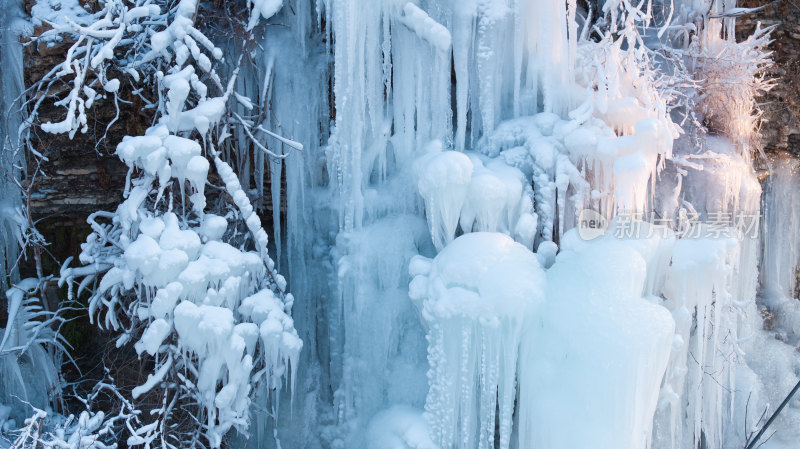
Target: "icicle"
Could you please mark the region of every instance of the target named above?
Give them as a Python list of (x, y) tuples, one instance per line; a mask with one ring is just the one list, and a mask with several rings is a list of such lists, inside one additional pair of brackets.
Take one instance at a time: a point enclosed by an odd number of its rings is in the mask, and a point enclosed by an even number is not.
[(53, 362), (52, 354), (39, 343), (53, 337), (49, 325), (33, 339), (33, 328), (48, 316), (42, 312), (40, 299), (31, 296), (32, 292), (41, 293), (39, 279), (31, 278), (21, 280), (18, 266), (23, 237), (28, 222), (24, 215), (19, 182), (24, 178), (26, 163), (26, 148), (23, 129), (24, 111), (23, 49), (20, 41), (30, 25), (25, 19), (20, 1), (13, 0), (3, 4), (0, 10), (0, 107), (0, 300), (7, 304), (7, 322), (4, 329), (0, 328), (0, 416), (5, 425), (21, 424), (30, 417), (30, 406), (45, 409), (51, 405), (51, 399), (60, 392), (58, 370)]
[(24, 173), (20, 173), (20, 167), (25, 167), (25, 149), (18, 133), (24, 117), (22, 105), (19, 97), (24, 90), (23, 69), (23, 54), (20, 40), (25, 24), (21, 17), (23, 13), (18, 1), (11, 1), (0, 13), (0, 63), (4, 69), (0, 73), (0, 165), (3, 169), (0, 178), (0, 292), (9, 289), (8, 280), (12, 283), (19, 281), (19, 274), (17, 268), (17, 258), (22, 240), (22, 231), (26, 225), (23, 215), (19, 189), (15, 183)]
[(796, 273), (800, 263), (800, 242), (794, 236), (800, 235), (800, 209), (795, 206), (800, 199), (800, 169), (796, 160), (784, 159), (774, 162), (773, 173), (768, 179), (765, 195), (764, 210), (764, 226), (763, 233), (764, 247), (763, 266), (761, 270), (761, 276), (767, 304), (774, 306), (787, 299), (793, 298), (796, 291)]
[[(717, 357), (720, 350), (741, 357), (741, 347), (720, 337), (719, 328), (738, 340), (759, 327), (755, 304), (757, 241), (698, 239), (678, 245), (670, 238), (615, 241), (610, 235), (591, 243), (580, 241), (573, 230), (585, 208), (594, 208), (606, 223), (618, 212), (644, 214), (657, 208), (665, 220), (674, 217), (684, 199), (702, 212), (757, 209), (759, 190), (745, 159), (719, 149), (728, 145), (713, 138), (704, 144), (713, 154), (688, 154), (673, 145), (679, 134), (654, 83), (659, 74), (633, 41), (624, 46), (614, 35), (600, 42), (578, 40), (578, 3), (543, 0), (425, 0), (415, 1), (295, 0), (282, 18), (292, 26), (267, 28), (264, 46), (269, 127), (303, 144), (304, 154), (286, 159), (286, 253), (294, 289), (310, 300), (296, 304), (296, 322), (305, 340), (317, 342), (318, 351), (307, 352), (312, 368), (299, 374), (308, 390), (301, 426), (326, 430), (284, 435), (299, 446), (355, 446), (367, 439), (368, 444), (452, 448), (527, 447), (693, 447), (701, 437), (713, 448), (725, 439), (741, 398), (712, 385), (692, 363), (690, 353), (723, 374), (720, 383), (730, 389), (758, 369), (731, 368)], [(474, 264), (507, 271), (496, 277), (530, 289), (532, 305), (509, 310), (501, 306), (518, 294), (469, 271)], [(486, 258), (503, 249), (518, 256), (519, 270)], [(589, 410), (580, 421), (593, 431), (573, 432), (569, 426), (579, 410)], [(605, 2), (615, 25), (620, 2)], [(408, 292), (403, 267), (410, 264), (414, 278)], [(423, 316), (421, 325), (408, 301), (409, 292)], [(704, 248), (709, 253), (697, 258), (685, 248)], [(638, 25), (615, 30), (628, 38)], [(489, 284), (508, 298), (485, 294)], [(544, 277), (534, 260), (551, 269)], [(659, 382), (664, 371), (668, 372), (659, 398)], [(490, 234), (495, 246), (478, 242)], [(426, 400), (424, 421), (417, 409)], [(700, 180), (692, 167), (710, 177)]]
[(544, 273), (533, 253), (504, 235), (493, 233), (471, 233), (456, 239), (432, 260), (419, 257), (412, 260), (410, 271), (413, 276), (409, 294), (416, 301), (424, 319), (429, 324), (428, 347), (430, 390), (425, 407), (434, 441), (442, 448), (495, 448), (495, 423), (499, 422), (499, 448), (507, 449), (511, 441), (512, 418), (516, 396), (517, 358), (526, 316), (534, 316), (544, 299)]
[(282, 186), (283, 159), (270, 159), (270, 166), (271, 194), (272, 206), (273, 232), (275, 236), (276, 255), (278, 271), (281, 271), (282, 246), (281, 223)]

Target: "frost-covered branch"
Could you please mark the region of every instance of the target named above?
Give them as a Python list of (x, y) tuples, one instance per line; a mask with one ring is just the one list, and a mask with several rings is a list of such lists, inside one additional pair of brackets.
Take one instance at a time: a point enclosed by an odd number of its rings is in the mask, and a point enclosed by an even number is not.
[(698, 107), (709, 129), (721, 133), (743, 147), (743, 152), (749, 153), (756, 144), (762, 111), (758, 107), (757, 99), (761, 95), (774, 87), (774, 80), (768, 76), (767, 69), (772, 65), (771, 52), (767, 48), (771, 41), (770, 35), (776, 26), (762, 28), (759, 21), (753, 34), (741, 42), (737, 42), (732, 34), (728, 37), (720, 36), (723, 31), (718, 23), (720, 19), (709, 19), (705, 33), (694, 39), (688, 53), (694, 70), (700, 82), (699, 95), (697, 101)]
[[(71, 414), (65, 417), (31, 406), (33, 413), (24, 423), (22, 427), (10, 433), (14, 438), (8, 449), (115, 449), (118, 445), (117, 441), (118, 431), (124, 427), (139, 426), (139, 416), (142, 412), (135, 409), (134, 405), (123, 396), (110, 378), (111, 382), (103, 381), (97, 383), (86, 397), (75, 396), (86, 408), (76, 416)], [(92, 409), (99, 403), (110, 399), (119, 405), (115, 412)]]
[[(236, 174), (214, 149), (224, 140), (231, 119), (245, 129), (256, 148), (278, 159), (287, 156), (274, 154), (252, 134), (253, 124), (227, 109), (230, 97), (245, 105), (251, 100), (232, 92), (238, 69), (224, 83), (211, 62), (222, 60), (222, 53), (194, 24), (197, 0), (182, 0), (172, 8), (155, 8), (151, 2), (136, 3), (140, 9), (108, 9), (103, 19), (89, 26), (72, 26), (79, 37), (67, 62), (53, 77), (65, 76), (65, 66), (75, 74), (74, 86), (86, 86), (82, 73), (100, 73), (122, 43), (135, 44), (124, 36), (131, 25), (138, 35), (145, 26), (150, 37), (114, 70), (128, 74), (134, 83), (143, 78), (155, 80), (154, 123), (142, 136), (126, 136), (117, 146), (116, 155), (129, 167), (123, 201), (114, 213), (96, 212), (86, 219), (92, 230), (82, 248), (79, 267), (62, 266), (60, 282), (68, 284), (69, 297), (89, 291), (89, 318), (101, 327), (118, 332), (117, 345), (132, 343), (138, 355), (154, 362), (146, 381), (132, 390), (132, 403), (157, 396), (162, 404), (151, 411), (152, 421), (135, 425), (128, 423), (128, 445), (150, 447), (221, 446), (223, 436), (232, 428), (248, 429), (251, 398), (260, 391), (274, 398), (284, 382), (293, 381), (302, 345), (290, 316), (293, 299), (268, 252), (268, 236)], [(212, 166), (224, 184), (225, 199), (210, 211), (205, 190)], [(66, 121), (44, 127), (44, 131), (75, 132), (72, 105), (68, 107)], [(82, 88), (69, 97), (81, 122)], [(301, 145), (259, 128), (288, 145), (300, 149)]]

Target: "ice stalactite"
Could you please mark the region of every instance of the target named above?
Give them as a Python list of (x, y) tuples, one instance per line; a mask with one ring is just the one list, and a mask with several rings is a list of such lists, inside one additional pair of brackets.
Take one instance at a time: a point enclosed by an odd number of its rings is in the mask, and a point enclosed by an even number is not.
[(394, 120), (395, 132), (399, 137), (398, 147), (407, 149), (423, 147), (431, 139), (441, 140), (450, 146), (452, 115), (450, 108), (450, 53), (452, 41), (450, 31), (414, 4), (409, 2), (403, 8), (396, 22), (392, 37), (392, 65), (397, 74), (394, 79), (399, 84), (393, 88), (400, 94), (394, 97)]
[(21, 425), (28, 416), (29, 404), (43, 408), (50, 406), (51, 394), (58, 393), (58, 374), (51, 355), (41, 343), (52, 337), (52, 331), (45, 326), (42, 330), (32, 319), (37, 313), (44, 322), (48, 314), (41, 312), (41, 304), (35, 293), (40, 284), (36, 278), (21, 280), (18, 264), (28, 221), (23, 211), (21, 183), (26, 173), (25, 141), (20, 136), (20, 126), (25, 118), (24, 112), (23, 48), (20, 40), (30, 31), (19, 1), (10, 1), (0, 9), (0, 76), (0, 301), (6, 302), (7, 321), (4, 328), (0, 328), (0, 433), (4, 424), (10, 429), (16, 424)]
[[(335, 254), (338, 258), (337, 273), (339, 303), (343, 310), (341, 336), (344, 340), (342, 359), (341, 383), (335, 397), (344, 424), (352, 425), (377, 412), (387, 404), (404, 404), (420, 406), (426, 390), (424, 371), (424, 339), (421, 326), (408, 299), (407, 287), (409, 278), (405, 270), (411, 259), (419, 254), (432, 255), (433, 251), (424, 221), (412, 215), (397, 215), (375, 221), (357, 231), (339, 234)], [(380, 373), (372, 382), (362, 382), (362, 378), (375, 375), (371, 373)], [(360, 444), (360, 437), (354, 434), (353, 444)], [(377, 346), (385, 350), (374, 351)]]
[[(800, 219), (796, 205), (800, 183), (798, 160), (780, 154), (772, 163), (771, 173), (767, 179), (762, 203), (761, 240), (763, 247), (760, 268), (759, 312), (765, 317), (764, 326), (767, 332), (753, 332), (742, 344), (747, 366), (738, 373), (737, 383), (746, 391), (752, 392), (751, 404), (756, 404), (758, 412), (767, 409), (771, 412), (800, 379), (797, 373), (797, 353), (795, 348), (800, 340), (800, 309), (798, 302), (797, 278), (800, 261), (797, 238)], [(800, 413), (795, 399), (781, 414), (776, 423), (781, 430), (773, 437), (776, 445), (782, 444), (790, 448), (800, 437), (795, 429), (800, 428)], [(753, 417), (747, 417), (749, 428), (755, 428)], [(737, 422), (743, 422), (745, 418), (740, 411)]]
[[(46, 343), (54, 343), (54, 332), (49, 326), (53, 322), (48, 320), (42, 325), (32, 319), (37, 315), (47, 317), (48, 313), (41, 313), (41, 301), (37, 294), (39, 285), (37, 278), (28, 278), (17, 282), (10, 288), (3, 292), (3, 299), (8, 305), (8, 321), (5, 328), (0, 328), (0, 422), (9, 419), (20, 425), (29, 417), (30, 406), (45, 408), (49, 407), (60, 392), (59, 371), (52, 354), (47, 348)], [(9, 429), (13, 429), (14, 425), (9, 423)]]
[(0, 165), (3, 169), (0, 178), (0, 234), (2, 238), (0, 244), (0, 291), (5, 291), (9, 286), (9, 281), (13, 283), (20, 279), (16, 266), (22, 229), (25, 224), (21, 211), (21, 201), (19, 188), (16, 184), (24, 172), (25, 154), (19, 135), (19, 128), (25, 117), (22, 108), (21, 96), (24, 89), (22, 45), (20, 41), (28, 25), (22, 18), (23, 13), (18, 1), (13, 1), (0, 11), (0, 59), (3, 69), (0, 74)]
[(467, 156), (460, 152), (452, 151), (441, 151), (440, 145), (431, 145), (430, 152), (418, 160), (418, 187), (420, 195), (424, 198), (431, 236), (438, 250), (440, 250), (454, 239), (458, 225), (461, 210), (464, 205), (472, 178), (473, 164)]
[[(691, 163), (685, 165), (685, 205), (692, 204), (690, 210), (683, 207), (680, 213), (685, 221), (681, 239), (677, 241), (664, 288), (665, 306), (671, 311), (676, 322), (676, 334), (662, 391), (662, 397), (656, 421), (655, 444), (659, 447), (682, 447), (702, 441), (708, 448), (721, 448), (746, 437), (741, 430), (753, 425), (754, 416), (745, 417), (742, 411), (748, 406), (757, 415), (765, 404), (758, 399), (759, 387), (752, 380), (752, 371), (748, 366), (754, 358), (748, 341), (759, 339), (761, 324), (755, 301), (758, 275), (759, 243), (759, 208), (761, 188), (748, 161), (743, 160), (736, 145), (724, 138), (709, 136), (705, 142), (706, 152), (700, 155), (680, 154), (680, 159)], [(705, 224), (699, 224), (701, 215)]]
[(677, 241), (664, 291), (666, 306), (671, 311), (676, 323), (676, 331), (672, 344), (672, 352), (663, 387), (661, 405), (668, 414), (660, 417), (665, 421), (657, 421), (662, 427), (656, 431), (656, 445), (667, 447), (683, 447), (696, 444), (702, 439), (708, 448), (722, 448), (728, 426), (733, 426), (733, 409), (736, 364), (741, 353), (738, 347), (739, 309), (748, 303), (736, 289), (735, 277), (739, 271), (739, 244), (733, 237), (716, 238), (705, 229), (698, 229), (698, 238), (683, 238)]
[(578, 38), (574, 18), (575, 6), (563, 2), (506, 0), (453, 2), (449, 0), (431, 0), (421, 3), (425, 9), (430, 11), (435, 19), (441, 21), (452, 33), (453, 72), (455, 76), (454, 147), (460, 151), (469, 148), (483, 135), (489, 134), (501, 121), (542, 111), (564, 114), (574, 106), (573, 91), (570, 87), (570, 69), (574, 61)]
[(790, 237), (800, 234), (800, 209), (794, 206), (800, 199), (800, 182), (798, 161), (785, 158), (773, 162), (773, 172), (766, 185), (764, 207), (764, 219), (763, 240), (764, 248), (762, 266), (760, 273), (765, 303), (771, 306), (775, 306), (789, 299), (797, 297), (797, 275), (800, 264), (800, 241)]
[[(320, 281), (292, 287), (306, 290), (318, 303), (299, 304), (294, 308), (297, 327), (319, 342), (319, 371), (307, 373), (309, 397), (336, 404), (332, 417), (323, 408), (318, 419), (335, 425), (322, 433), (322, 440), (359, 442), (354, 430), (387, 404), (402, 403), (421, 408), (425, 394), (424, 333), (405, 297), (408, 278), (394, 274), (416, 254), (435, 255), (431, 242), (441, 249), (455, 237), (459, 225), (469, 231), (500, 231), (532, 249), (534, 242), (552, 240), (552, 222), (541, 238), (529, 178), (532, 174), (525, 155), (518, 168), (520, 148), (509, 152), (504, 161), (481, 154), (466, 155), (451, 151), (476, 146), (481, 136), (515, 114), (538, 112), (540, 101), (546, 109), (561, 113), (572, 103), (564, 88), (570, 59), (552, 47), (551, 36), (532, 31), (530, 21), (539, 21), (557, 34), (555, 44), (578, 38), (568, 27), (566, 5), (527, 5), (523, 2), (467, 2), (463, 5), (437, 0), (418, 2), (361, 2), (334, 0), (317, 3), (316, 13), (323, 17), (327, 42), (315, 41), (314, 24), (306, 22), (310, 10), (306, 1), (293, 2), (273, 19), (309, 32), (292, 41), (290, 31), (266, 30), (265, 82), (271, 125), (304, 144), (304, 159), (292, 156), (286, 160), (289, 281), (311, 277)], [(543, 148), (538, 151), (543, 167), (537, 174), (546, 178), (538, 194), (550, 201), (549, 218), (556, 212), (553, 169), (558, 155)], [(333, 53), (332, 104), (327, 104), (326, 86), (302, 73), (309, 62), (321, 76), (326, 73), (325, 46)], [(560, 157), (566, 178), (581, 183), (580, 174), (564, 155)], [(308, 123), (320, 123), (319, 129), (327, 129), (327, 107), (335, 111), (330, 138)], [(416, 170), (426, 159), (442, 158), (442, 173), (430, 166)], [(296, 103), (296, 96), (307, 96), (306, 86), (312, 86), (314, 101)], [(501, 201), (496, 204), (481, 195), (489, 186)], [(361, 378), (385, 372), (381, 379), (364, 386)], [(293, 57), (271, 52), (270, 47), (292, 49)], [(330, 384), (333, 397), (324, 389), (312, 386), (317, 383)], [(451, 197), (468, 204), (465, 215)], [(558, 118), (553, 114), (540, 120), (546, 126)], [(547, 19), (538, 19), (538, 9), (548, 10)], [(455, 158), (463, 163), (452, 168), (447, 161)], [(424, 202), (429, 226), (421, 220)], [(375, 345), (389, 349), (375, 354)]]
[[(515, 77), (524, 80), (523, 84), (534, 98), (515, 98), (515, 103), (521, 104), (513, 109), (530, 114), (533, 110), (524, 111), (524, 104), (542, 104), (542, 109), (536, 106), (536, 110), (564, 115), (576, 105), (572, 97), (571, 78), (576, 56), (578, 38), (575, 20), (576, 5), (574, 1), (562, 2), (552, 2), (544, 0), (535, 2), (513, 1), (514, 14), (522, 19), (522, 30), (515, 29), (515, 42), (519, 34), (523, 34), (525, 44), (522, 61), (518, 51), (514, 58), (514, 67), (520, 67), (519, 73), (515, 73)], [(522, 70), (523, 62), (527, 58), (527, 66)]]
[[(422, 9), (411, 3), (375, 2), (364, 3), (338, 0), (327, 3), (333, 44), (334, 62), (333, 84), (335, 123), (325, 151), (326, 170), (331, 190), (330, 196), (318, 196), (315, 201), (327, 201), (339, 224), (327, 229), (336, 235), (331, 255), (335, 264), (326, 305), (328, 317), (324, 330), (330, 337), (330, 381), (333, 391), (338, 438), (356, 446), (363, 442), (353, 430), (367, 425), (367, 420), (387, 405), (399, 403), (421, 408), (425, 393), (424, 333), (407, 296), (408, 277), (405, 268), (412, 256), (434, 254), (425, 222), (418, 216), (421, 210), (411, 164), (433, 138), (447, 141), (451, 135), (450, 88), (450, 32)], [(378, 374), (376, 381), (365, 384), (361, 379)], [(375, 351), (376, 344), (386, 350)]]
[(382, 51), (381, 44), (390, 27), (388, 21), (383, 19), (384, 2), (360, 4), (343, 0), (332, 0), (330, 6), (334, 58), (333, 91), (335, 100), (336, 120), (328, 146), (327, 155), (328, 172), (337, 195), (340, 199), (339, 228), (345, 230), (362, 227), (364, 211), (364, 185), (370, 172), (363, 168), (365, 151), (385, 151), (389, 136), (386, 127), (388, 113), (383, 98), (385, 88), (390, 85), (390, 65), (381, 59), (390, 57), (388, 53)]
[[(331, 446), (362, 443), (358, 432), (375, 413), (393, 404), (421, 405), (427, 386), (418, 376), (428, 367), (416, 357), (426, 350), (421, 327), (409, 323), (415, 313), (407, 304), (406, 277), (395, 272), (410, 262), (415, 280), (410, 287), (428, 327), (429, 383), (425, 410), (434, 442), (445, 447), (493, 447), (496, 435), (503, 448), (514, 444), (516, 383), (527, 375), (518, 371), (517, 357), (527, 357), (527, 366), (536, 367), (537, 358), (522, 329), (541, 316), (532, 310), (513, 314), (510, 303), (543, 302), (527, 295), (539, 288), (527, 282), (553, 263), (558, 240), (576, 223), (581, 208), (606, 199), (609, 217), (619, 204), (642, 211), (650, 197), (658, 157), (669, 156), (675, 131), (660, 104), (647, 103), (649, 93), (631, 88), (649, 74), (612, 72), (613, 67), (578, 51), (574, 4), (507, 2), (468, 2), (461, 6), (444, 1), (363, 3), (340, 0), (319, 3), (332, 41), (335, 124), (323, 156), (310, 147), (304, 171), (288, 172), (290, 237), (303, 235), (319, 243), (289, 250), (292, 273), (324, 276), (330, 290), (319, 289), (321, 308), (308, 310), (307, 324), (321, 320), (312, 332), (327, 336), (320, 357), (321, 371), (308, 376), (330, 382), (334, 414), (319, 419), (332, 425), (320, 433)], [(646, 444), (664, 363), (664, 336), (671, 337), (669, 314), (662, 310), (663, 327), (651, 337), (631, 336), (643, 349), (619, 363), (631, 367), (653, 345), (652, 366), (631, 380), (639, 392), (625, 391), (625, 402), (636, 413), (606, 417), (617, 428), (605, 434), (607, 443)], [(481, 248), (489, 253), (508, 247), (522, 265), (499, 263), (514, 281), (532, 287), (528, 293), (481, 281), (481, 275), (463, 281), (474, 288), (454, 287), (457, 296), (436, 289), (431, 267), (456, 252), (448, 267), (464, 263), (482, 266), (481, 256), (467, 254)], [(645, 316), (656, 310), (641, 299), (646, 291), (654, 295), (665, 252), (648, 251), (645, 274), (624, 303)], [(403, 416), (402, 422), (419, 432), (416, 412), (391, 408), (371, 419), (369, 441), (411, 445), (390, 428), (379, 431), (386, 416)], [(581, 56), (598, 71), (576, 87), (570, 69)], [(611, 86), (573, 112), (584, 89), (591, 92), (592, 76)], [(435, 305), (443, 301), (476, 305), (475, 311), (441, 312)], [(615, 317), (614, 304), (606, 297), (593, 310)], [(303, 203), (316, 205), (314, 218), (293, 214)], [(618, 60), (631, 56), (607, 42), (602, 48)], [(321, 263), (317, 268), (297, 256), (296, 250)], [(292, 196), (291, 185), (300, 185), (308, 195)], [(280, 106), (284, 89), (277, 89), (271, 102)], [(381, 372), (377, 379), (364, 384), (360, 379)], [(626, 337), (611, 333), (608, 341), (623, 341)], [(439, 250), (441, 259), (414, 258), (418, 253), (431, 258)], [(500, 246), (477, 244), (489, 237)], [(289, 111), (272, 115), (279, 122)], [(552, 320), (558, 323), (561, 312), (552, 312)], [(444, 276), (460, 276), (454, 267)], [(455, 83), (451, 86), (451, 51)]]
[[(329, 347), (325, 325), (329, 322), (322, 301), (329, 297), (330, 260), (326, 253), (333, 243), (330, 234), (335, 218), (328, 196), (319, 194), (328, 181), (324, 173), (324, 151), (321, 145), (327, 140), (329, 123), (328, 86), (329, 67), (327, 51), (317, 19), (314, 0), (289, 0), (265, 28), (261, 43), (254, 50), (252, 73), (254, 98), (264, 113), (254, 119), (256, 124), (302, 145), (302, 152), (290, 147), (275, 137), (257, 130), (256, 135), (264, 145), (279, 154), (289, 154), (278, 164), (260, 154), (253, 158), (256, 187), (259, 198), (271, 197), (272, 219), (284, 233), (273, 240), (283, 240), (280, 254), (276, 243), (276, 261), (288, 275), (289, 287), (296, 297), (305, 298), (293, 305), (292, 316), (300, 336), (304, 342), (315, 342), (316, 349), (301, 351), (295, 392), (292, 401), (281, 401), (281, 416), (291, 416), (276, 431), (268, 415), (261, 413), (253, 415), (259, 422), (254, 426), (247, 446), (271, 447), (276, 436), (284, 447), (319, 447), (317, 432), (307, 432), (330, 416), (317, 410), (318, 402), (332, 403), (331, 391), (322, 385), (330, 385)], [(266, 189), (265, 178), (270, 180), (271, 189)], [(281, 181), (281, 170), (285, 177), (285, 185)]]

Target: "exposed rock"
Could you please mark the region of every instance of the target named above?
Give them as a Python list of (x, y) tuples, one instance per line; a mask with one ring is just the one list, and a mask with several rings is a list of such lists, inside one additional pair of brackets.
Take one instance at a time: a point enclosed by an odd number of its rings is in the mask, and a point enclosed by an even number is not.
[[(113, 209), (120, 201), (127, 169), (113, 153), (116, 145), (127, 132), (139, 128), (144, 129), (152, 116), (143, 112), (130, 93), (130, 87), (123, 84), (120, 89), (120, 97), (126, 102), (119, 102), (120, 112), (118, 122), (110, 128), (105, 138), (101, 140), (109, 123), (113, 120), (116, 114), (113, 97), (100, 100), (89, 110), (90, 126), (86, 134), (77, 133), (72, 140), (65, 134), (55, 135), (42, 132), (38, 127), (33, 129), (32, 145), (48, 159), (42, 162), (41, 169), (45, 175), (28, 181), (33, 181), (31, 204), (34, 214), (38, 218), (48, 216), (60, 216), (64, 218), (84, 217), (96, 209)], [(54, 66), (62, 61), (72, 42), (49, 43), (40, 42), (25, 47), (25, 85), (30, 87), (45, 76)], [(66, 112), (66, 108), (53, 106), (54, 99), (46, 99), (40, 107), (38, 121), (42, 123), (50, 121), (57, 122), (62, 120)], [(49, 29), (48, 24), (34, 29), (34, 38)], [(25, 0), (26, 11), (30, 12), (36, 0)], [(97, 8), (96, 2), (81, 0), (81, 4)], [(29, 165), (38, 162), (33, 158), (29, 158)], [(57, 90), (64, 91), (68, 88), (64, 85)], [(28, 172), (33, 173), (35, 167), (31, 166)]]

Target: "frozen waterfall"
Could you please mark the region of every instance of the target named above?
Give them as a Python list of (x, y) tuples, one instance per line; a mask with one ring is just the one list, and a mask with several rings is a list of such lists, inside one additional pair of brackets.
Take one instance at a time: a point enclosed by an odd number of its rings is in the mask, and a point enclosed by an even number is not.
[[(265, 106), (264, 125), (286, 139), (262, 132), (258, 137), (284, 160), (248, 151), (248, 136), (234, 134), (220, 154), (234, 155), (241, 191), (260, 199), (252, 205), (264, 212), (265, 177), (270, 180), (274, 229), (271, 251), (295, 298), (291, 314), (302, 345), (292, 399), (281, 400), (278, 424), (257, 412), (245, 445), (262, 448), (401, 449), (739, 449), (798, 380), (800, 233), (800, 161), (774, 157), (762, 185), (755, 170), (754, 122), (745, 116), (752, 107), (752, 91), (706, 91), (696, 104), (685, 103), (664, 77), (726, 73), (708, 62), (680, 65), (653, 49), (662, 46), (691, 55), (719, 54), (736, 48), (729, 2), (607, 0), (598, 4), (573, 0), (284, 0), (255, 2), (269, 19), (236, 83), (236, 91)], [(14, 270), (20, 199), (8, 181), (0, 178), (0, 290), (20, 280)], [(2, 106), (5, 113), (21, 92), (21, 51), (7, 10), (2, 12)], [(800, 448), (800, 398), (781, 414), (767, 448)], [(0, 130), (3, 168), (20, 165), (16, 132), (21, 116)], [(733, 111), (719, 109), (728, 95), (744, 96)], [(589, 29), (590, 15), (605, 17), (606, 32)], [(231, 61), (241, 49), (221, 46)], [(10, 367), (0, 347), (0, 369)], [(300, 143), (303, 152), (289, 151), (288, 143)], [(708, 116), (708, 131), (694, 113)]]
[[(761, 412), (791, 385), (794, 370), (771, 368), (750, 345), (768, 338), (757, 305), (761, 188), (736, 136), (683, 137), (640, 54), (608, 41), (581, 38), (579, 18), (587, 13), (573, 2), (432, 0), (415, 2), (331, 0), (317, 3), (317, 24), (305, 22), (306, 1), (297, 2), (295, 13), (280, 16), (307, 34), (283, 37), (293, 56), (267, 59), (274, 76), (271, 99), (277, 122), (305, 124), (290, 134), (307, 148), (304, 160), (288, 161), (286, 222), (290, 281), (307, 303), (294, 309), (305, 337), (316, 341), (314, 354), (304, 354), (302, 414), (280, 431), (283, 445), (382, 448), (629, 448), (730, 447), (741, 445)], [(761, 269), (764, 286), (790, 276), (798, 258), (789, 245), (767, 243), (766, 251), (781, 252)], [(584, 210), (592, 210), (607, 227), (602, 239), (585, 242), (576, 230)], [(788, 177), (779, 175), (769, 189), (783, 190), (774, 220), (789, 220)], [(631, 26), (620, 30), (631, 46), (640, 45)], [(330, 69), (331, 97), (317, 80)], [(296, 103), (309, 87), (317, 99)], [(617, 14), (620, 2), (607, 2), (604, 10)], [(319, 65), (329, 51), (333, 66)], [(264, 46), (276, 45), (268, 30)], [(327, 108), (335, 111), (330, 129)]]

